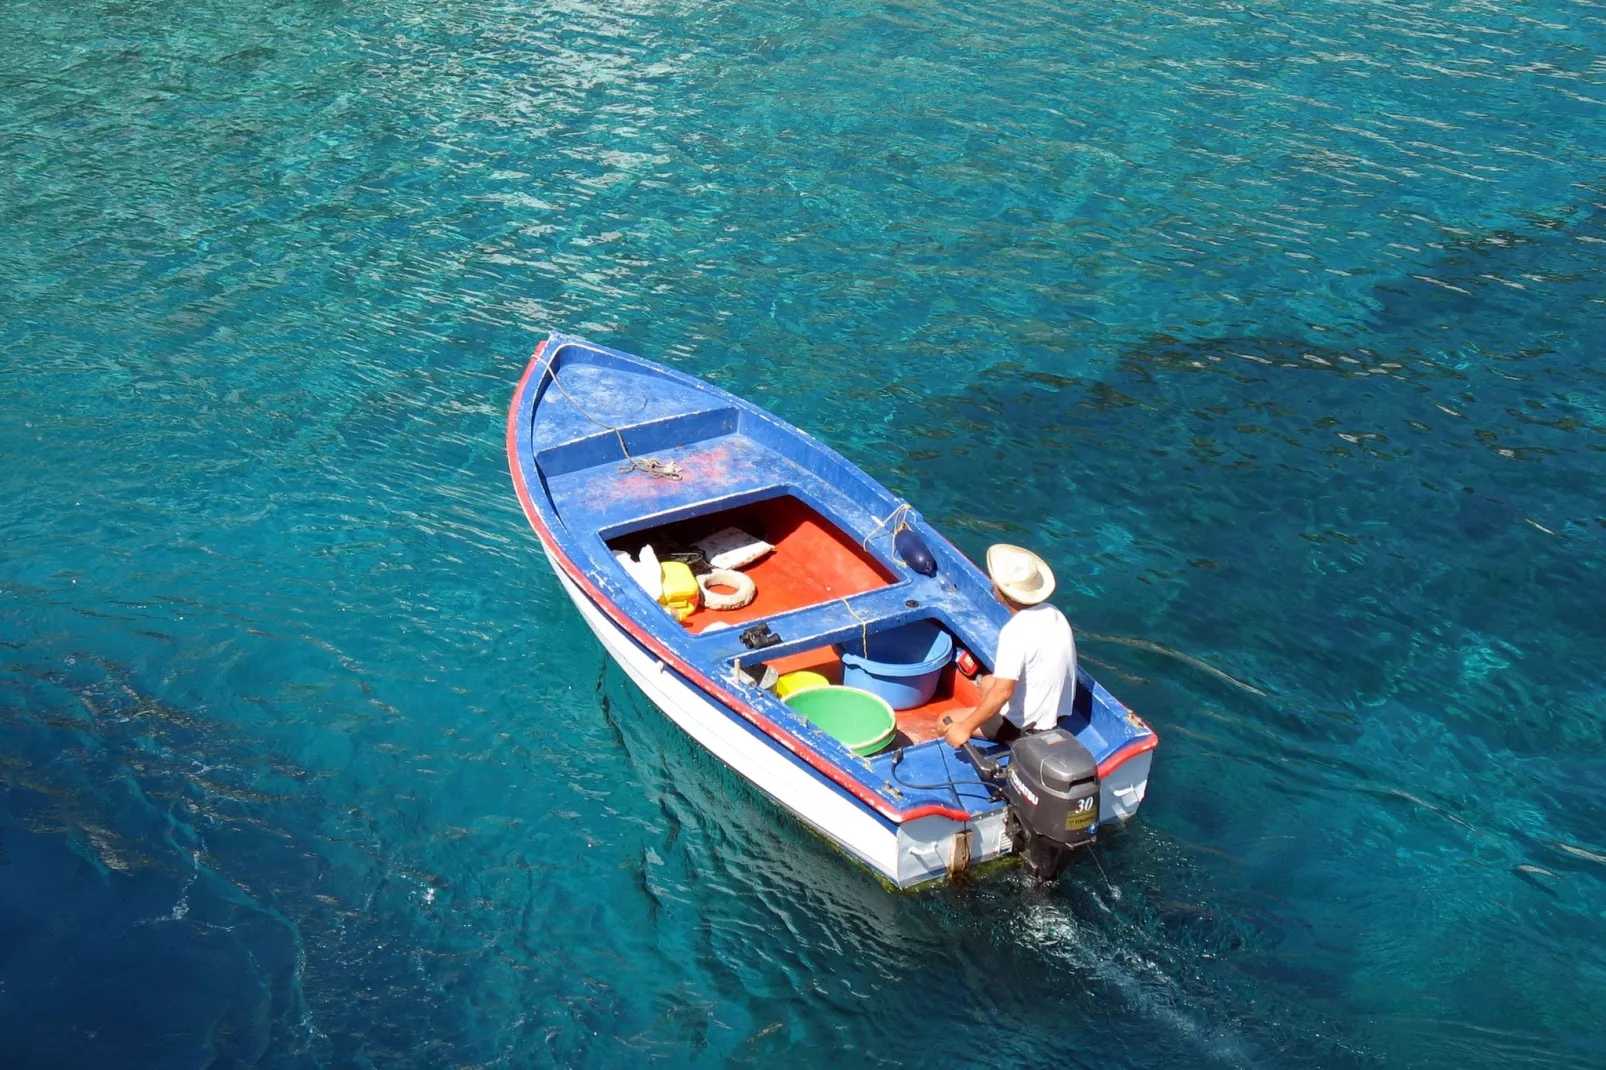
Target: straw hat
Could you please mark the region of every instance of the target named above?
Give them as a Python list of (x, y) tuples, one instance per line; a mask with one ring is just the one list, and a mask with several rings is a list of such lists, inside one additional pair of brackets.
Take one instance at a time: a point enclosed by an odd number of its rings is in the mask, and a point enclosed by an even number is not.
[(1034, 605), (1049, 598), (1055, 589), (1055, 579), (1051, 569), (1037, 554), (1020, 547), (1008, 544), (996, 544), (988, 548), (986, 556), (987, 570), (991, 579), (1002, 592), (1013, 601), (1025, 605)]

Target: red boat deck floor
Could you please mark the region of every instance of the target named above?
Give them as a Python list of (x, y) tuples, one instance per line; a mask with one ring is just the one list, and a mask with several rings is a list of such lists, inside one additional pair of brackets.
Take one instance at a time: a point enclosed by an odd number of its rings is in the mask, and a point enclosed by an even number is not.
[[(610, 547), (637, 554), (641, 545), (651, 542), (661, 555), (671, 546), (689, 547), (697, 540), (731, 525), (773, 544), (775, 551), (741, 570), (756, 583), (754, 602), (739, 610), (717, 611), (699, 606), (682, 624), (695, 634), (718, 622), (732, 627), (887, 586), (895, 579), (869, 552), (800, 500), (788, 495), (644, 531), (610, 541)], [(924, 742), (943, 735), (942, 716), (975, 707), (980, 697), (975, 683), (949, 666), (944, 669), (933, 698), (921, 707), (896, 712), (897, 728), (910, 743)], [(829, 646), (769, 660), (757, 653), (750, 660), (766, 662), (782, 673), (805, 669), (821, 673), (832, 683), (841, 683), (842, 667), (835, 651)]]
[(640, 532), (610, 542), (610, 547), (636, 553), (643, 543), (653, 543), (661, 558), (669, 544), (690, 547), (693, 542), (726, 527), (735, 527), (774, 545), (773, 553), (740, 570), (756, 583), (756, 595), (752, 603), (738, 610), (715, 611), (700, 606), (682, 623), (694, 634), (717, 622), (734, 626), (888, 586), (895, 578), (864, 548), (797, 498), (784, 496)]

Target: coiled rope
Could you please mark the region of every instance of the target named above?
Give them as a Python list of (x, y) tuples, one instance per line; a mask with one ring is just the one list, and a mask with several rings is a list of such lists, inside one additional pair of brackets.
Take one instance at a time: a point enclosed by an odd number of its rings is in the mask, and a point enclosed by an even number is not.
[(549, 362), (546, 368), (551, 381), (565, 398), (584, 418), (605, 430), (613, 432), (627, 463), (617, 468), (621, 474), (639, 470), (653, 477), (678, 481), (683, 478), (683, 473), (676, 461), (665, 462), (655, 458), (640, 459), (633, 457), (627, 447), (621, 430), (617, 427), (600, 420), (588, 412), (574, 399), (558, 376), (555, 366)]

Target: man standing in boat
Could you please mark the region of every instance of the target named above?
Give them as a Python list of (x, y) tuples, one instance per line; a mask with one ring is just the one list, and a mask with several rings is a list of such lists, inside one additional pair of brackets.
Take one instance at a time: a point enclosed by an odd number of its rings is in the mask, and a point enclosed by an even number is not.
[(1046, 601), (1055, 590), (1055, 579), (1049, 566), (1036, 553), (1008, 544), (995, 544), (987, 551), (986, 562), (995, 597), (1010, 610), (1011, 618), (1000, 631), (993, 674), (978, 678), (982, 698), (978, 706), (952, 721), (944, 736), (950, 745), (959, 749), (972, 735), (1007, 744), (1023, 734), (1054, 729), (1061, 715), (1070, 713), (1075, 693), (1077, 656), (1073, 633), (1066, 616)]

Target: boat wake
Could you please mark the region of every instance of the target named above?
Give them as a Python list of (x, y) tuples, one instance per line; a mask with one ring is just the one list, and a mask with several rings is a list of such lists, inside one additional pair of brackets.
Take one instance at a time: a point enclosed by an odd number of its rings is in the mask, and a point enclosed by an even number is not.
[[(1113, 939), (1111, 935), (1073, 916), (1062, 904), (1046, 901), (1029, 906), (1023, 914), (1026, 936), (1045, 954), (1113, 993), (1133, 1012), (1168, 1029), (1193, 1050), (1218, 1065), (1241, 1068), (1261, 1065), (1248, 1038), (1209, 1021), (1200, 1010), (1192, 1008), (1182, 986), (1155, 960)], [(1123, 925), (1122, 932), (1137, 936), (1137, 931)]]

